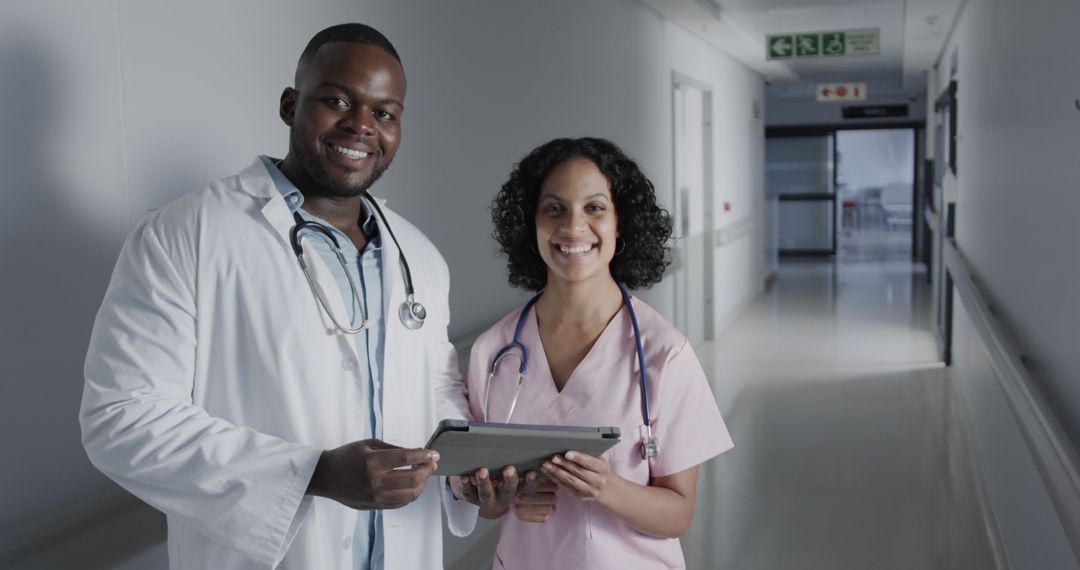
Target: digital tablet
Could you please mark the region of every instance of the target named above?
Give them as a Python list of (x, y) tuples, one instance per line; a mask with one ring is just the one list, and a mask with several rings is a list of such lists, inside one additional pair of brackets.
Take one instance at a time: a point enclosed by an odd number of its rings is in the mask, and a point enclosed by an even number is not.
[(465, 420), (442, 420), (425, 447), (440, 453), (436, 475), (472, 475), (478, 468), (485, 467), (496, 477), (504, 466), (514, 465), (520, 476), (531, 470), (539, 470), (543, 462), (553, 456), (572, 450), (598, 456), (619, 442), (620, 432), (617, 427), (577, 427), (471, 422)]

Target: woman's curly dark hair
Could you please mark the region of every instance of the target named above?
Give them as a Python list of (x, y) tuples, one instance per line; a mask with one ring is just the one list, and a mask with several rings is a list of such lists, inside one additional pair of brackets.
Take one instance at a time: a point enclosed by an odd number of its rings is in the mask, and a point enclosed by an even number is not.
[(599, 138), (558, 138), (538, 147), (518, 163), (492, 203), (493, 236), (508, 259), (508, 282), (513, 286), (538, 292), (546, 286), (548, 269), (536, 248), (536, 228), (535, 221), (541, 187), (548, 176), (556, 167), (572, 159), (582, 158), (593, 162), (609, 181), (618, 221), (619, 236), (625, 241), (625, 249), (613, 258), (609, 266), (613, 278), (632, 289), (647, 288), (659, 282), (670, 261), (668, 243), (672, 233), (671, 219), (667, 211), (657, 204), (654, 187), (632, 160), (612, 142)]

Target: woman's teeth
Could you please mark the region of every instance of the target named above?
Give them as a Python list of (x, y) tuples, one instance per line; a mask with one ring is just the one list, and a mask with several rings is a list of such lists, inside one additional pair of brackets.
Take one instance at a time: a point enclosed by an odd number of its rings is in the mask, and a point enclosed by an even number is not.
[(588, 252), (592, 250), (595, 244), (589, 244), (585, 245), (571, 247), (562, 245), (557, 246), (562, 253), (567, 254), (580, 254)]
[(368, 157), (369, 153), (360, 151), (337, 145), (330, 145), (333, 150), (352, 159), (357, 160)]

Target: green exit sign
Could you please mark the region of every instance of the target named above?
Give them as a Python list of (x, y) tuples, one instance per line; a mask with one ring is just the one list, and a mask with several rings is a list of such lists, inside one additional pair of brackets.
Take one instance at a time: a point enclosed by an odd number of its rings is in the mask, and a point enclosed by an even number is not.
[(814, 57), (825, 57), (879, 55), (880, 51), (880, 33), (878, 28), (870, 29), (777, 34), (767, 35), (767, 59), (774, 60)]

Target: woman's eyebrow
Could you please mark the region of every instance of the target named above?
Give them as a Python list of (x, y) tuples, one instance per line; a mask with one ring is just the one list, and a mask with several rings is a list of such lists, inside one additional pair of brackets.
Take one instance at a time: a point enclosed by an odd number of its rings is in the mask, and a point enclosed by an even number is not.
[[(610, 201), (611, 199), (607, 194), (603, 193), (598, 193), (585, 197), (584, 200), (590, 200), (594, 199), (599, 198)], [(545, 194), (539, 199), (543, 200), (547, 199), (554, 200), (560, 202), (567, 202), (562, 198), (553, 194)]]

